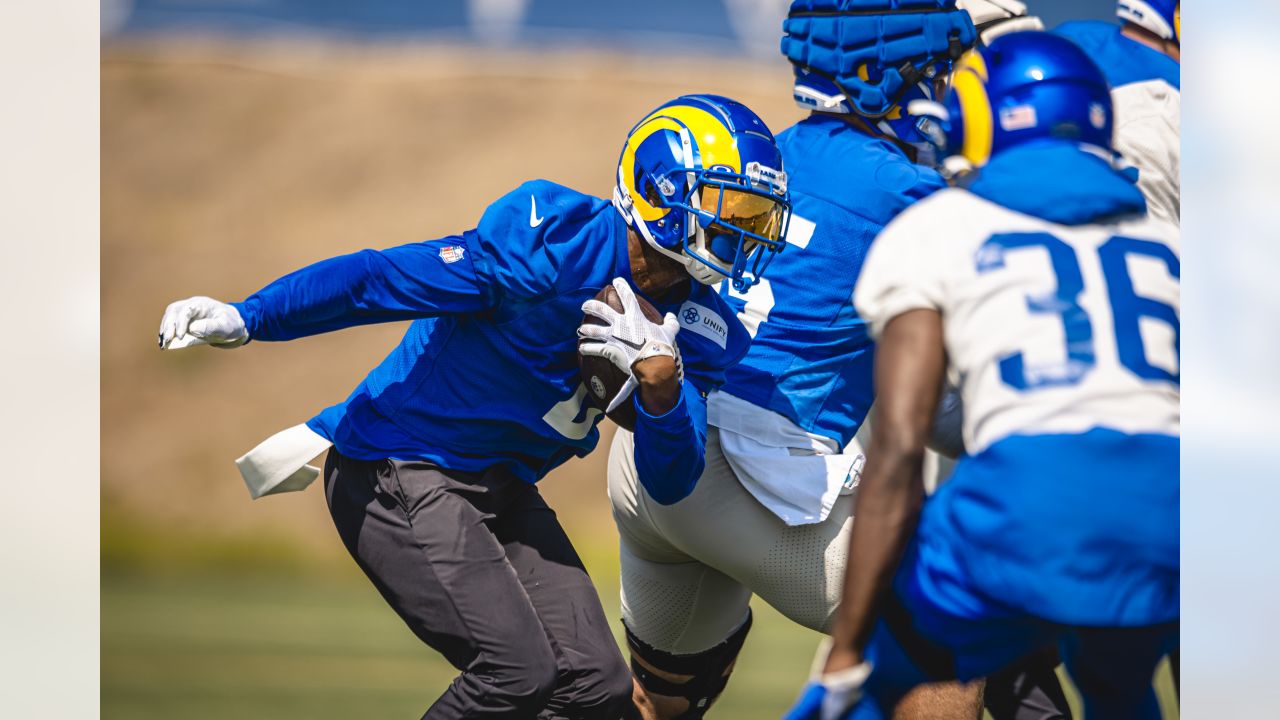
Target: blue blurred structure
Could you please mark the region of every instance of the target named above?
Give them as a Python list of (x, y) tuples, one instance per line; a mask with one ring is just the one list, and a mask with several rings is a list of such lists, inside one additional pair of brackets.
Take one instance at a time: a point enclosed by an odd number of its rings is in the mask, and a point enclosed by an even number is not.
[[(138, 36), (191, 33), (248, 37), (301, 36), (367, 41), (440, 41), (524, 46), (533, 48), (600, 47), (635, 53), (681, 51), (696, 54), (777, 56), (782, 24), (790, 0), (640, 0), (601, 2), (594, 0), (277, 0), (102, 0), (104, 34)], [(1070, 19), (1114, 18), (1114, 0), (1029, 0), (1031, 11), (1040, 15), (1050, 28)]]

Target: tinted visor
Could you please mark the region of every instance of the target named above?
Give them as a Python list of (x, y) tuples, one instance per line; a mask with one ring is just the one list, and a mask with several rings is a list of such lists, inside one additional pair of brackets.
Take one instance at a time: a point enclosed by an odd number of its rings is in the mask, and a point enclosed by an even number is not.
[(717, 259), (732, 265), (738, 256), (740, 240), (742, 256), (749, 256), (764, 242), (775, 243), (780, 239), (785, 212), (784, 207), (772, 198), (732, 188), (706, 184), (701, 190), (700, 204), (702, 211), (716, 216), (716, 220), (707, 225), (705, 230), (708, 248)]

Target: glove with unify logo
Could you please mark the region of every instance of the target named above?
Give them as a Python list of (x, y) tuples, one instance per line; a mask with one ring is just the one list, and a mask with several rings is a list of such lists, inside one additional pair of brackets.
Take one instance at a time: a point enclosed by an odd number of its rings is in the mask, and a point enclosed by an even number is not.
[(578, 330), (578, 337), (586, 341), (580, 344), (580, 352), (585, 355), (605, 358), (629, 376), (626, 382), (610, 403), (605, 412), (612, 412), (621, 402), (630, 397), (637, 385), (634, 368), (637, 363), (652, 357), (669, 357), (674, 360), (677, 370), (676, 381), (683, 382), (682, 363), (676, 340), (680, 325), (674, 314), (668, 312), (659, 324), (647, 317), (629, 283), (620, 277), (611, 281), (622, 309), (618, 311), (603, 302), (594, 299), (586, 301), (582, 306), (583, 312), (602, 321), (602, 325), (583, 323)]
[(241, 316), (234, 306), (203, 296), (197, 296), (169, 304), (163, 316), (159, 331), (159, 344), (162, 349), (175, 349), (204, 344), (224, 349), (239, 347), (249, 340), (249, 333)]

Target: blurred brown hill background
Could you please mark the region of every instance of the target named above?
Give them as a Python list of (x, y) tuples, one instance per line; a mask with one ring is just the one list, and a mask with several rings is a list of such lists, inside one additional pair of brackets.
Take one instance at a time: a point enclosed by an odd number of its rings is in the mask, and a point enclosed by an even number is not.
[[(373, 326), (283, 344), (257, 343), (231, 353), (204, 348), (162, 353), (155, 345), (157, 324), (168, 302), (197, 294), (235, 301), (297, 267), (334, 255), (440, 237), (472, 227), (487, 204), (526, 179), (540, 177), (607, 197), (624, 133), (649, 110), (673, 96), (694, 91), (723, 93), (753, 106), (776, 131), (801, 117), (789, 98), (790, 70), (784, 63), (698, 60), (681, 63), (586, 51), (525, 53), (460, 46), (159, 39), (106, 45), (102, 62), (102, 301), (103, 713), (108, 718), (286, 718), (417, 717), (454, 672), (408, 633), (354, 567), (333, 532), (319, 489), (251, 502), (232, 460), (266, 437), (341, 399), (398, 342), (403, 325)], [(802, 682), (816, 638), (761, 607), (747, 656), (716, 715), (723, 718), (777, 718)], [(605, 492), (604, 461), (610, 428), (598, 452), (563, 467), (540, 485), (583, 554), (610, 617), (618, 618), (616, 539)]]
[[(339, 400), (399, 341), (401, 324), (359, 328), (285, 344), (256, 343), (233, 353), (202, 348), (162, 354), (154, 344), (159, 318), (168, 302), (197, 294), (237, 301), (283, 273), (333, 255), (439, 237), (473, 227), (486, 205), (528, 178), (545, 178), (607, 198), (623, 137), (634, 123), (660, 102), (689, 91), (717, 92), (742, 100), (779, 131), (801, 116), (789, 98), (789, 70), (784, 63), (715, 62), (661, 63), (597, 54), (501, 54), (462, 47), (390, 48), (199, 42), (187, 41), (111, 47), (102, 65), (103, 483), (106, 570), (165, 562), (173, 549), (143, 537), (154, 532), (202, 545), (212, 539), (273, 537), (276, 545), (306, 557), (340, 552), (318, 493), (272, 497), (251, 503), (232, 461), (259, 441)], [(563, 468), (542, 485), (569, 525), (594, 530), (610, 528), (602, 475), (603, 451)]]

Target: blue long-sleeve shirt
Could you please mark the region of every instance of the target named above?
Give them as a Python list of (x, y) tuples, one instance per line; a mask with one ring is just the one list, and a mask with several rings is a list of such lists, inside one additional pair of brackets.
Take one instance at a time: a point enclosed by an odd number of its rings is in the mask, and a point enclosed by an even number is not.
[(1180, 62), (1166, 54), (1124, 35), (1121, 26), (1113, 23), (1100, 21), (1072, 21), (1059, 26), (1053, 32), (1069, 39), (1086, 51), (1102, 70), (1113, 90), (1125, 85), (1153, 80), (1163, 80), (1176, 89), (1180, 89)]
[(730, 307), (748, 321), (754, 339), (746, 357), (729, 371), (722, 391), (784, 416), (805, 431), (831, 438), (842, 447), (849, 443), (866, 417), (874, 398), (873, 370), (874, 344), (851, 299), (864, 260), (876, 236), (900, 211), (946, 186), (940, 175), (930, 168), (912, 163), (901, 150), (886, 140), (870, 136), (834, 116), (814, 115), (777, 134), (788, 175), (793, 209), (787, 237), (788, 247), (771, 262), (766, 279), (742, 295), (726, 284), (721, 290)]
[[(541, 180), (526, 183), (489, 206), (476, 228), (455, 236), (378, 251), (368, 250), (326, 260), (280, 278), (237, 305), (253, 340), (286, 340), (368, 323), (414, 320), (399, 345), (343, 402), (322, 411), (307, 423), (346, 456), (369, 460), (386, 458), (424, 460), (455, 471), (479, 472), (501, 465), (528, 482), (536, 482), (570, 457), (587, 455), (597, 444), (600, 412), (590, 405), (577, 367), (576, 330), (583, 316), (579, 307), (617, 276), (631, 280), (625, 223), (608, 202)], [(750, 338), (714, 290), (690, 281), (687, 300), (666, 304), (647, 297), (661, 312), (673, 312), (681, 319), (680, 348), (687, 378), (676, 406), (660, 417), (651, 416), (637, 403), (636, 462), (641, 483), (658, 502), (675, 502), (690, 492), (702, 470), (706, 427), (705, 394), (724, 380), (724, 370), (745, 355)]]

